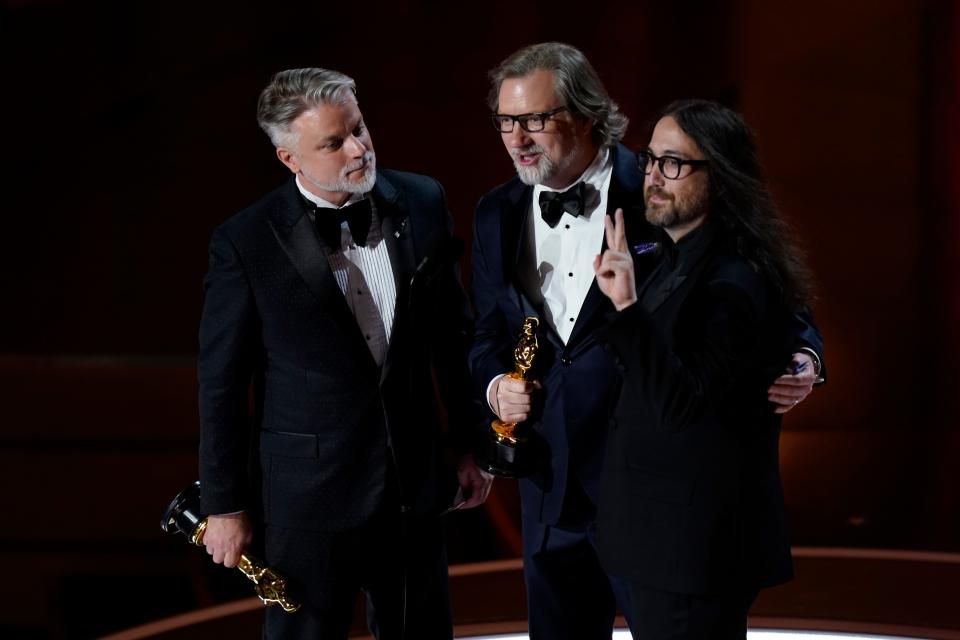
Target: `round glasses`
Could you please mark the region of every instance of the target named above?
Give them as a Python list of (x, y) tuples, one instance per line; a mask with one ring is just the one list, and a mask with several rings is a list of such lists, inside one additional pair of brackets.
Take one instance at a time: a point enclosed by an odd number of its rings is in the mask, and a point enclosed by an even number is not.
[[(639, 166), (645, 174), (650, 174), (655, 163), (658, 167), (660, 172), (665, 179), (675, 180), (680, 178), (684, 166), (704, 166), (710, 163), (706, 160), (686, 160), (668, 155), (658, 157), (648, 150), (638, 154)], [(685, 175), (689, 175), (692, 171), (687, 171)]]

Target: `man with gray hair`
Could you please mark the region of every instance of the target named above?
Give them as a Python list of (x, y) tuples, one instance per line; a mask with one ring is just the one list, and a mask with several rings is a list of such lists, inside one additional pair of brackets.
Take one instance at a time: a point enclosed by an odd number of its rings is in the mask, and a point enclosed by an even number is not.
[[(540, 453), (530, 476), (519, 481), (522, 511), (524, 574), (527, 588), (530, 637), (535, 640), (611, 638), (617, 603), (629, 618), (631, 614), (625, 585), (605, 572), (598, 559), (595, 521), (609, 415), (619, 384), (619, 373), (601, 338), (607, 316), (614, 308), (596, 285), (593, 260), (605, 248), (604, 219), (624, 209), (628, 241), (637, 253), (650, 252), (653, 232), (643, 216), (643, 175), (636, 155), (619, 143), (629, 123), (582, 52), (569, 45), (549, 41), (516, 51), (491, 72), (490, 118), (514, 164), (518, 176), (491, 191), (478, 202), (475, 219), (472, 280), (476, 317), (475, 338), (470, 357), (476, 393), (486, 398), (492, 416), (507, 422), (529, 422), (531, 442)], [(797, 322), (797, 347), (811, 350), (793, 357), (807, 363), (805, 374), (779, 378), (770, 389), (770, 399), (784, 412), (808, 395), (819, 368), (820, 336), (810, 324)], [(539, 317), (539, 350), (529, 382), (503, 375), (513, 369), (512, 352), (526, 315)], [(638, 255), (638, 284), (652, 263)]]
[[(256, 540), (268, 564), (287, 579), (289, 596), (303, 605), (296, 613), (267, 609), (265, 638), (347, 638), (358, 593), (366, 593), (370, 628), (377, 638), (450, 638), (452, 634), (444, 547), (438, 514), (453, 506), (473, 507), (485, 500), (491, 479), (473, 464), (464, 432), (476, 421), (470, 409), (467, 347), (472, 318), (455, 268), (458, 252), (442, 187), (429, 177), (377, 168), (373, 145), (359, 108), (353, 79), (334, 71), (308, 67), (277, 73), (259, 97), (258, 122), (276, 147), (277, 158), (294, 174), (288, 182), (222, 224), (212, 236), (200, 338), (199, 367), (201, 428), (200, 471), (203, 510), (210, 515), (203, 541), (214, 561), (231, 567)], [(445, 438), (460, 454), (458, 470), (446, 473), (439, 458)], [(445, 431), (437, 407), (434, 380), (438, 382), (451, 428)]]

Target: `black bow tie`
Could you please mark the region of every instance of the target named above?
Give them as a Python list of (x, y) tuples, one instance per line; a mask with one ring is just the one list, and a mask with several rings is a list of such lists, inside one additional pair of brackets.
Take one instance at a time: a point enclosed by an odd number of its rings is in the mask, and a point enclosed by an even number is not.
[(539, 196), (539, 204), (543, 220), (552, 228), (556, 226), (565, 211), (573, 216), (584, 215), (585, 182), (581, 182), (564, 192), (546, 191), (541, 192)]
[(343, 222), (347, 222), (352, 238), (357, 246), (365, 246), (372, 219), (372, 209), (370, 199), (366, 197), (358, 201), (338, 209), (315, 207), (315, 226), (318, 234), (328, 246), (335, 249), (341, 247), (341, 226)]

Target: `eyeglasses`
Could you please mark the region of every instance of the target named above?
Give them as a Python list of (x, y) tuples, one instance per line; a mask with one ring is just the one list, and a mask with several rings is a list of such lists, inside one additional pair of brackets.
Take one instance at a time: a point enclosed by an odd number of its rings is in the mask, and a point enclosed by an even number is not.
[(489, 116), (495, 129), (502, 133), (512, 133), (514, 129), (514, 122), (519, 123), (522, 130), (532, 133), (543, 131), (546, 123), (548, 119), (561, 112), (567, 110), (567, 106), (562, 106), (549, 111), (516, 115), (501, 114), (496, 113)]
[[(684, 166), (689, 165), (693, 167), (700, 166), (704, 166), (710, 163), (706, 160), (685, 160), (672, 156), (666, 155), (658, 157), (648, 150), (643, 152), (639, 153), (638, 164), (645, 174), (650, 174), (655, 163), (657, 164), (660, 172), (664, 178), (672, 180), (679, 179)], [(687, 176), (691, 172), (687, 172)]]

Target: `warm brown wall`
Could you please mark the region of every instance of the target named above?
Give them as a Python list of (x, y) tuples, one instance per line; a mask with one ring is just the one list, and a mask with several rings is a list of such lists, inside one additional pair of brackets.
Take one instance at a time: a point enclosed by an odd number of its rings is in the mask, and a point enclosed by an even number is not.
[(927, 546), (946, 543), (957, 524), (945, 505), (958, 503), (954, 488), (960, 478), (944, 458), (944, 450), (956, 453), (958, 428), (949, 389), (957, 389), (952, 364), (958, 355), (956, 342), (945, 329), (948, 313), (956, 317), (957, 290), (948, 267), (957, 251), (956, 202), (951, 209), (944, 195), (956, 191), (944, 170), (957, 161), (955, 69), (958, 56), (954, 3), (877, 2), (781, 4), (744, 0), (735, 23), (736, 72), (742, 109), (754, 126), (777, 195), (804, 238), (819, 281), (818, 320), (828, 342), (831, 383), (788, 419), (784, 443), (784, 475), (797, 535), (814, 543)]

